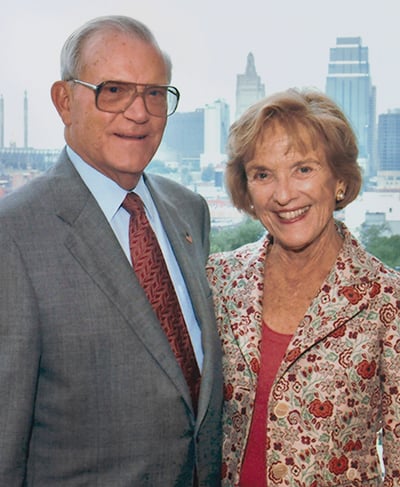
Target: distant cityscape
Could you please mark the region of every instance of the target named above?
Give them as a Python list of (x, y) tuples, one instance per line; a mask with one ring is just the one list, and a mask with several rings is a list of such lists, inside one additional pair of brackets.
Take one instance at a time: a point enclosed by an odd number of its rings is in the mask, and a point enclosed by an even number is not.
[[(351, 122), (358, 139), (359, 149), (359, 162), (364, 174), (363, 190), (358, 199), (338, 215), (356, 234), (360, 224), (385, 225), (388, 234), (400, 234), (400, 107), (394, 107), (385, 113), (376, 114), (376, 88), (373, 84), (370, 74), (368, 47), (362, 45), (362, 37), (337, 37), (335, 46), (330, 49), (325, 91), (342, 109)], [(237, 74), (235, 115), (232, 119), (229, 104), (222, 97), (191, 112), (176, 112), (168, 121), (162, 144), (149, 167), (150, 171), (161, 173), (178, 181), (203, 195), (209, 203), (213, 227), (235, 225), (243, 219), (243, 215), (232, 207), (224, 187), (224, 169), (226, 162), (226, 145), (230, 124), (235, 120), (251, 105), (267, 95), (264, 82), (257, 73), (255, 59), (251, 51), (246, 58), (244, 74)], [(23, 120), (24, 128), (24, 146), (19, 148), (14, 144), (6, 148), (4, 140), (5, 117), (4, 100), (0, 94), (0, 197), (22, 185), (54, 164), (59, 154), (59, 150), (39, 149), (29, 147), (29, 120), (28, 95), (25, 91)]]

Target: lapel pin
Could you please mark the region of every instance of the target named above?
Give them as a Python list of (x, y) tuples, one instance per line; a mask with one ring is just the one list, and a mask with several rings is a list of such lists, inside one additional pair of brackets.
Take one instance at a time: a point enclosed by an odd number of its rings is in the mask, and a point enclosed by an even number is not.
[(187, 241), (191, 244), (193, 243), (192, 236), (187, 232), (186, 231), (185, 237)]

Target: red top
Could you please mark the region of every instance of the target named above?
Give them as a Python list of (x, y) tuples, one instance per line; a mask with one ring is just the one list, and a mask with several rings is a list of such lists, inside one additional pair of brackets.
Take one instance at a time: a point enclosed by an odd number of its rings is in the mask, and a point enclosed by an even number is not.
[(261, 361), (251, 426), (245, 454), (241, 470), (240, 481), (240, 487), (267, 487), (266, 472), (266, 436), (267, 414), (268, 401), (271, 388), (277, 372), (292, 336), (292, 335), (278, 333), (272, 330), (263, 322), (263, 328), (261, 346)]

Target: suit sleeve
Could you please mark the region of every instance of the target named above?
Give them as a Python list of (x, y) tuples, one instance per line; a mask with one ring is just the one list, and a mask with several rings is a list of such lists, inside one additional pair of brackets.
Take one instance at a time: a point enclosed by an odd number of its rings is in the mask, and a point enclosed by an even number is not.
[(34, 293), (22, 258), (16, 245), (6, 234), (3, 227), (0, 232), (0, 267), (1, 285), (0, 298), (0, 485), (17, 487), (23, 484), (25, 472), (31, 426), (33, 419), (35, 393), (39, 363), (39, 351), (38, 316)]

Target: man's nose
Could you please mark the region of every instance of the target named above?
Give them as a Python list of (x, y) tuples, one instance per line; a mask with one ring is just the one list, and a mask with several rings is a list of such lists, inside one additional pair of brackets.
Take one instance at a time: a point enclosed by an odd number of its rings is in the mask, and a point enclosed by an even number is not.
[(139, 123), (146, 121), (149, 117), (149, 113), (148, 113), (144, 99), (144, 93), (137, 92), (134, 96), (130, 103), (123, 113), (124, 113), (125, 117), (135, 121)]

